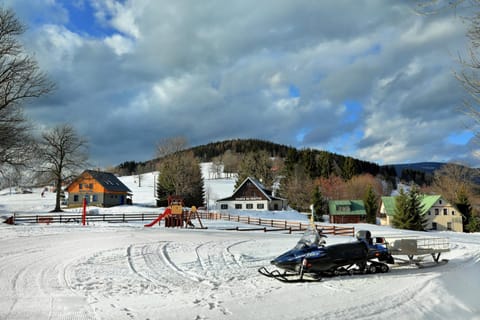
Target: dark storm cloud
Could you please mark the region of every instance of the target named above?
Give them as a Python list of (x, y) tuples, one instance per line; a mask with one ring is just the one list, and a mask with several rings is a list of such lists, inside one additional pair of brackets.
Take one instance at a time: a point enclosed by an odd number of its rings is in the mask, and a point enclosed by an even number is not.
[[(412, 10), (415, 2), (353, 1), (151, 1), (143, 0), (117, 1), (110, 0), (60, 1), (20, 1), (6, 1), (30, 27), (24, 38), (26, 47), (33, 52), (40, 65), (57, 84), (57, 91), (30, 104), (26, 110), (42, 129), (68, 120), (90, 140), (92, 161), (97, 166), (114, 165), (127, 160), (146, 160), (153, 157), (156, 142), (163, 138), (184, 135), (193, 145), (234, 138), (259, 138), (299, 147), (334, 148), (364, 159), (382, 163), (439, 159), (470, 158), (474, 150), (446, 140), (453, 133), (462, 133), (465, 118), (457, 109), (463, 93), (451, 75), (456, 63), (451, 55), (465, 44), (464, 27), (459, 18), (447, 13), (426, 17), (415, 14)], [(345, 101), (354, 101), (358, 107), (354, 116)], [(81, 16), (96, 24), (83, 30)]]

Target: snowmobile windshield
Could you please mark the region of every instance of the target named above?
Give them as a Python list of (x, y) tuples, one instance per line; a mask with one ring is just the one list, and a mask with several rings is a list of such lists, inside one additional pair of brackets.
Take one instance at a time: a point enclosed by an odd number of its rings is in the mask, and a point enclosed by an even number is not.
[(301, 249), (306, 247), (317, 246), (319, 245), (320, 241), (320, 236), (318, 232), (315, 228), (309, 227), (305, 232), (301, 238), (297, 243), (295, 247), (295, 249)]

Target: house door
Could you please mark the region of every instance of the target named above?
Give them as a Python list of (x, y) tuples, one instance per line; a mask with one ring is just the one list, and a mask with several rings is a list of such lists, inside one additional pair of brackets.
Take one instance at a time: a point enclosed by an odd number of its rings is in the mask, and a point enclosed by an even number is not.
[(120, 198), (120, 203), (121, 205), (125, 204), (125, 197), (123, 194)]

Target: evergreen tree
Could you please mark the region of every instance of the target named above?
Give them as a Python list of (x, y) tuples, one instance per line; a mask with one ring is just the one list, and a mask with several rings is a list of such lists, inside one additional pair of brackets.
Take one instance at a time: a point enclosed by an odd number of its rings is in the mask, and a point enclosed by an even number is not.
[(378, 198), (374, 191), (372, 186), (370, 185), (369, 185), (365, 194), (364, 198), (364, 202), (366, 214), (366, 221), (367, 223), (376, 224), (376, 216), (378, 209)]
[(245, 155), (241, 161), (237, 179), (235, 187), (236, 189), (248, 176), (258, 179), (266, 188), (270, 188), (272, 186), (274, 178), (272, 171), (272, 161), (268, 153), (264, 151), (260, 151), (258, 152), (250, 152)]
[(472, 216), (468, 223), (467, 228), (468, 232), (472, 232), (470, 233), (476, 232), (480, 232), (480, 218), (477, 216)]
[(399, 196), (397, 196), (396, 201), (395, 211), (392, 222), (393, 226), (400, 229), (404, 229), (422, 231), (425, 229), (426, 219), (424, 216), (424, 210), (423, 206), (421, 202), (421, 197), (417, 189), (413, 188), (407, 195), (402, 189)]
[(289, 149), (287, 153), (287, 155), (284, 162), (285, 166), (285, 171), (287, 175), (292, 173), (294, 169), (295, 165), (298, 161), (298, 154), (296, 150), (297, 149)]
[(424, 207), (421, 199), (422, 197), (417, 189), (413, 188), (410, 192), (408, 197), (408, 201), (410, 213), (412, 217), (412, 221), (413, 221), (411, 230), (424, 231), (426, 226), (427, 220), (424, 213), (425, 213)]
[(315, 222), (316, 221), (322, 221), (323, 223), (323, 214), (328, 212), (328, 203), (322, 194), (319, 187), (315, 187), (312, 195), (313, 213)]
[(457, 192), (455, 205), (461, 213), (462, 217), (463, 228), (464, 232), (469, 232), (469, 226), (472, 214), (472, 207), (469, 200), (466, 188), (463, 185), (458, 192)]
[(411, 224), (411, 218), (408, 211), (408, 196), (402, 188), (399, 195), (395, 199), (395, 211), (393, 217), (392, 224), (395, 228), (402, 229), (409, 229), (409, 225)]
[(355, 174), (355, 164), (354, 159), (350, 157), (346, 157), (344, 163), (343, 161), (342, 173), (342, 177), (346, 180), (350, 180)]

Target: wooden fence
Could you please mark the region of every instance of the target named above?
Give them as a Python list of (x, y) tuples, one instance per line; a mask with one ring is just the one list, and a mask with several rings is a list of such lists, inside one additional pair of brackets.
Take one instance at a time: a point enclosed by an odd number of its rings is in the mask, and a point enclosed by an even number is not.
[[(244, 231), (261, 230), (265, 232), (272, 231), (282, 231), (287, 230), (291, 233), (293, 231), (304, 231), (309, 227), (310, 223), (308, 222), (303, 222), (287, 220), (280, 220), (246, 216), (233, 215), (215, 212), (199, 212), (201, 219), (220, 220), (230, 221), (252, 225), (264, 226), (261, 228), (243, 228), (237, 227), (230, 230)], [(334, 235), (355, 236), (355, 227), (350, 227), (331, 225), (323, 225), (315, 223), (317, 230), (322, 230), (322, 233)], [(274, 228), (276, 229), (267, 229), (267, 227)]]
[[(255, 228), (247, 228), (237, 227), (226, 230), (250, 231), (257, 230), (266, 232), (275, 231), (287, 231), (290, 233), (294, 231), (304, 231), (311, 225), (307, 222), (303, 222), (287, 220), (268, 219), (264, 218), (245, 216), (233, 215), (215, 212), (207, 212), (199, 211), (198, 213), (201, 219), (208, 220), (222, 220), (246, 224), (260, 226)], [(12, 223), (43, 223), (47, 224), (54, 223), (81, 223), (83, 214), (55, 213), (38, 215), (30, 214), (14, 214)], [(121, 214), (108, 214), (86, 215), (86, 222), (99, 222), (120, 223), (146, 221), (149, 222), (158, 217), (158, 213), (125, 213)], [(323, 225), (316, 223), (315, 226), (325, 234), (350, 236), (354, 236), (355, 232), (355, 228), (342, 226), (330, 225)]]
[[(80, 223), (82, 220), (82, 214), (71, 214), (65, 213), (61, 214), (57, 213), (53, 213), (49, 214), (36, 215), (30, 214), (14, 214), (13, 219), (13, 223), (44, 223), (48, 224), (53, 223)], [(159, 216), (155, 213), (125, 213), (123, 214), (109, 214), (87, 215), (86, 218), (86, 222), (98, 222), (121, 223), (140, 221), (151, 221)]]

